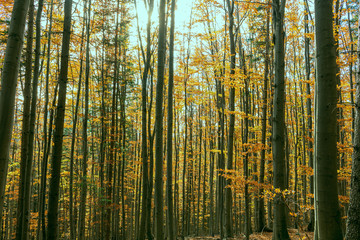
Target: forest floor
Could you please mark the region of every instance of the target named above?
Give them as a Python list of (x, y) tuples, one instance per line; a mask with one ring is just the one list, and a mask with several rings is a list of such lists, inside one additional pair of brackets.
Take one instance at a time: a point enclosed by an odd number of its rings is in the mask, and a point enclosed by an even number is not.
[[(288, 230), (291, 240), (313, 240), (313, 232), (309, 232), (299, 231), (296, 229), (290, 229)], [(271, 240), (272, 238), (272, 232), (263, 232), (261, 233), (254, 233), (250, 235), (250, 240)], [(184, 239), (187, 240), (218, 240), (221, 238), (218, 236), (213, 236), (215, 237), (207, 236), (209, 237), (202, 236), (204, 237), (191, 237)], [(227, 238), (227, 240), (241, 240), (246, 239), (245, 236), (236, 236), (238, 237), (231, 238)]]

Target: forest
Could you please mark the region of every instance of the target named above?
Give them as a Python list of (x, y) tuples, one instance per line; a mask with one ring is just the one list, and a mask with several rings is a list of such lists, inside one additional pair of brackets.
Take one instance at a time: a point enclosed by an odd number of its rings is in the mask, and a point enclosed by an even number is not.
[(176, 240), (214, 239), (279, 240), (302, 239), (327, 240), (360, 240), (360, 0), (64, 0), (0, 0), (0, 239), (31, 240), (85, 239), (104, 240)]

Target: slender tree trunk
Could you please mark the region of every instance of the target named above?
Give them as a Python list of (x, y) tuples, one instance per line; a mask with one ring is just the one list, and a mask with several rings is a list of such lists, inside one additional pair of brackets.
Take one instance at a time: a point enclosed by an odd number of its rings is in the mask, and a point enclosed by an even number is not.
[[(360, 218), (359, 214), (360, 208), (360, 184), (359, 180), (360, 174), (360, 115), (360, 60), (360, 22), (359, 20), (358, 31), (359, 32), (358, 39), (358, 49), (357, 53), (358, 63), (358, 70), (356, 78), (355, 110), (354, 135), (353, 143), (354, 143), (352, 166), (351, 184), (350, 199), (348, 213), (346, 233), (346, 239), (350, 240), (354, 239), (360, 239)], [(359, 14), (360, 17), (360, 11)]]
[(86, 20), (87, 20), (86, 35), (86, 56), (85, 79), (85, 84), (84, 88), (85, 92), (85, 97), (84, 101), (85, 107), (84, 112), (82, 142), (83, 140), (82, 153), (82, 169), (81, 186), (80, 201), (79, 218), (79, 222), (78, 239), (81, 240), (85, 239), (85, 222), (86, 212), (87, 182), (88, 148), (88, 133), (87, 135), (88, 127), (88, 123), (89, 101), (89, 88), (90, 66), (90, 30), (91, 8), (91, 0), (86, 3), (88, 3), (87, 10), (88, 10)]
[(28, 15), (28, 22), (27, 41), (26, 52), (25, 73), (24, 100), (23, 115), (22, 124), (21, 147), (20, 177), (18, 205), (17, 208), (17, 220), (16, 235), (16, 239), (27, 239), (27, 233), (28, 227), (24, 225), (28, 222), (27, 220), (28, 216), (25, 202), (26, 198), (26, 185), (27, 187), (26, 177), (28, 165), (28, 161), (30, 126), (31, 85), (32, 73), (32, 64), (33, 42), (34, 16), (34, 2), (35, 1), (31, 0)]
[[(76, 100), (75, 107), (73, 125), (72, 132), (72, 136), (70, 152), (70, 177), (69, 182), (70, 180), (69, 187), (69, 203), (70, 225), (70, 240), (74, 240), (76, 237), (76, 225), (74, 217), (75, 217), (73, 212), (74, 210), (73, 184), (74, 166), (74, 155), (75, 147), (76, 133), (78, 118), (78, 111), (80, 99), (81, 91), (82, 74), (83, 70), (83, 55), (81, 50), (80, 55), (80, 66), (78, 82), (78, 87)], [(82, 50), (83, 48), (83, 41), (85, 33), (84, 31), (85, 29), (85, 23), (83, 26), (81, 38), (81, 42), (80, 44)], [(85, 18), (85, 13), (86, 15), (85, 6), (84, 8), (84, 20)]]
[[(14, 3), (8, 36), (5, 54), (4, 63), (2, 70), (1, 84), (0, 101), (0, 150), (0, 213), (1, 217), (4, 203), (5, 189), (9, 158), (9, 153), (12, 135), (14, 114), (15, 100), (16, 88), (20, 62), (20, 58), (23, 46), (25, 24), (30, 0), (16, 0)], [(2, 226), (2, 217), (0, 219), (0, 226)]]
[[(311, 91), (310, 76), (311, 72), (310, 57), (310, 38), (305, 35), (305, 67), (306, 73), (305, 78), (307, 82), (306, 85), (306, 93), (309, 97), (311, 95)], [(313, 149), (313, 144), (312, 139), (313, 135), (312, 130), (313, 130), (312, 117), (312, 107), (311, 98), (307, 98), (306, 102), (308, 137), (309, 140), (307, 141), (308, 149)], [(307, 228), (310, 231), (314, 231), (315, 219), (314, 211), (313, 208), (310, 212), (310, 221)], [(308, 21), (309, 16), (308, 9), (306, 6), (305, 23), (305, 34), (310, 34)], [(308, 163), (309, 167), (314, 168), (313, 160), (314, 162), (313, 155), (313, 151), (308, 151), (309, 158)], [(310, 193), (314, 195), (314, 177), (310, 175)], [(313, 207), (314, 203), (314, 200), (315, 199), (311, 198), (310, 203)], [(308, 6), (307, 0), (305, 0), (305, 5)]]
[(270, 42), (269, 36), (270, 34), (270, 17), (269, 11), (267, 11), (266, 30), (266, 38), (265, 63), (264, 80), (263, 93), (262, 105), (263, 103), (262, 112), (262, 122), (261, 139), (262, 147), (260, 155), (259, 183), (260, 185), (259, 195), (258, 208), (258, 214), (256, 218), (257, 220), (257, 228), (258, 226), (257, 232), (262, 232), (266, 226), (265, 217), (265, 205), (263, 196), (264, 190), (262, 185), (264, 184), (265, 168), (266, 139), (267, 119), (268, 90), (269, 74), (269, 66), (270, 58), (269, 60)]
[(126, 118), (125, 120), (126, 114), (125, 104), (126, 96), (126, 89), (127, 85), (126, 83), (126, 79), (123, 79), (123, 83), (121, 85), (121, 125), (122, 133), (121, 131), (122, 137), (121, 136), (122, 143), (121, 141), (122, 149), (122, 162), (121, 183), (121, 192), (122, 212), (122, 239), (127, 239), (126, 230), (126, 220), (125, 199), (125, 191), (124, 187), (125, 181), (124, 183), (125, 175), (125, 168), (126, 164), (125, 160), (126, 160), (125, 154), (126, 140)]
[(251, 232), (251, 209), (249, 195), (249, 185), (247, 181), (249, 181), (249, 171), (250, 173), (249, 166), (249, 147), (247, 146), (249, 142), (249, 129), (250, 103), (249, 79), (246, 69), (245, 54), (243, 50), (241, 54), (242, 60), (242, 64), (243, 72), (246, 77), (244, 81), (245, 81), (244, 98), (243, 96), (244, 102), (244, 111), (245, 113), (243, 138), (244, 150), (243, 150), (245, 155), (243, 158), (243, 167), (245, 183), (244, 192), (244, 199), (245, 217), (244, 215), (245, 221), (245, 235), (247, 240), (249, 240)]
[(167, 132), (167, 181), (166, 185), (167, 207), (167, 222), (168, 240), (175, 240), (176, 236), (174, 226), (174, 213), (173, 206), (172, 183), (172, 175), (173, 175), (172, 171), (173, 145), (173, 103), (174, 73), (174, 39), (175, 17), (175, 8), (176, 0), (171, 0), (171, 23), (170, 34), (169, 63), (168, 98), (168, 116), (167, 123), (168, 127)]
[[(38, 7), (36, 19), (36, 37), (35, 58), (33, 79), (32, 86), (31, 103), (31, 107), (29, 127), (28, 143), (26, 161), (25, 177), (24, 182), (23, 208), (23, 216), (22, 239), (28, 239), (28, 230), (30, 214), (30, 210), (31, 186), (32, 167), (33, 163), (34, 143), (35, 129), (36, 113), (37, 105), (38, 85), (40, 68), (41, 34), (41, 17), (43, 5), (43, 0), (38, 1)], [(33, 9), (33, 5), (31, 8)]]
[(42, 225), (44, 226), (46, 225), (42, 224), (45, 220), (45, 202), (46, 178), (47, 172), (48, 154), (49, 150), (48, 143), (47, 121), (48, 115), (49, 91), (49, 86), (50, 64), (51, 42), (52, 21), (53, 9), (53, 0), (51, 0), (50, 7), (50, 18), (47, 47), (47, 64), (46, 71), (45, 102), (43, 131), (44, 133), (44, 141), (43, 158), (41, 166), (41, 176), (40, 191), (39, 195), (40, 201), (38, 222), (37, 239), (45, 239), (45, 231), (41, 232)]
[(163, 217), (164, 212), (163, 205), (163, 162), (163, 113), (162, 109), (163, 101), (164, 74), (165, 66), (166, 42), (165, 12), (166, 0), (160, 0), (159, 19), (159, 28), (158, 51), (158, 65), (156, 93), (156, 109), (155, 130), (156, 134), (155, 145), (155, 230), (156, 228), (155, 235), (157, 240), (163, 240), (164, 238), (163, 228), (164, 224)]
[(59, 96), (57, 108), (57, 113), (55, 123), (54, 142), (53, 149), (53, 153), (51, 165), (52, 166), (50, 182), (49, 199), (48, 221), (47, 232), (47, 239), (51, 239), (58, 240), (58, 205), (59, 201), (60, 179), (61, 166), (62, 154), (63, 136), (64, 124), (65, 110), (66, 98), (66, 88), (67, 82), (69, 54), (70, 46), (71, 24), (72, 0), (65, 0), (65, 7), (64, 28), (62, 46), (61, 65), (59, 77)]
[(333, 0), (315, 0), (315, 17), (317, 69), (317, 88), (316, 93), (317, 103), (316, 124), (315, 152), (316, 168), (315, 166), (316, 186), (315, 192), (316, 196), (315, 209), (318, 221), (317, 226), (318, 236), (320, 240), (331, 239), (343, 239), (341, 225), (341, 217), (339, 208), (337, 186), (337, 97), (336, 56), (335, 43), (333, 33)]
[(153, 68), (152, 66), (150, 69), (151, 76), (150, 77), (151, 82), (150, 83), (150, 101), (148, 113), (148, 134), (150, 143), (149, 144), (149, 158), (150, 162), (149, 165), (149, 185), (147, 197), (147, 212), (148, 210), (147, 217), (147, 234), (146, 234), (149, 240), (153, 239), (152, 228), (152, 214), (151, 216), (152, 208), (152, 203), (153, 181), (153, 176), (154, 170), (153, 172), (154, 164), (154, 153), (153, 149), (154, 143), (154, 136), (155, 132), (151, 133), (151, 115), (152, 111), (153, 95), (153, 77), (154, 75), (152, 70)]
[(142, 152), (143, 174), (143, 178), (142, 201), (142, 207), (140, 227), (138, 237), (139, 235), (139, 240), (144, 240), (146, 232), (146, 223), (148, 211), (147, 210), (147, 203), (149, 196), (148, 197), (149, 189), (148, 191), (149, 185), (149, 181), (150, 181), (149, 177), (148, 156), (148, 150), (147, 146), (148, 142), (147, 133), (147, 107), (146, 109), (147, 101), (147, 83), (148, 75), (151, 65), (151, 18), (153, 10), (153, 0), (151, 0), (149, 6), (148, 12), (147, 33), (146, 58), (144, 59), (145, 65), (142, 80)]
[[(233, 156), (234, 140), (235, 118), (235, 113), (234, 115), (235, 107), (235, 88), (233, 85), (230, 89), (229, 104), (229, 109), (230, 113), (229, 116), (230, 120), (229, 124), (228, 148), (228, 153), (227, 170), (231, 171), (233, 168)], [(235, 1), (227, 0), (228, 11), (229, 21), (230, 49), (231, 58), (230, 67), (230, 81), (234, 81), (235, 67), (236, 55), (236, 51), (234, 31), (234, 5)], [(232, 181), (228, 178), (227, 183), (225, 201), (225, 233), (226, 237), (233, 237), (232, 206), (232, 191), (230, 186)]]
[(273, 141), (273, 151), (274, 187), (277, 192), (274, 201), (274, 219), (273, 240), (283, 240), (290, 239), (287, 230), (286, 212), (285, 199), (281, 193), (286, 187), (286, 174), (285, 151), (285, 99), (286, 101), (285, 92), (285, 60), (284, 41), (285, 35), (284, 30), (285, 0), (273, 0), (273, 20), (275, 27), (275, 85), (274, 100), (273, 123), (273, 131), (272, 135)]

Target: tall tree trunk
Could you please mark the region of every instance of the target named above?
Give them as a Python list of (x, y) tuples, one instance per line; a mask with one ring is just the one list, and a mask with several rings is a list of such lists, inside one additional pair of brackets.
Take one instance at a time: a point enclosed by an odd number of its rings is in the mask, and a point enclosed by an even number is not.
[[(48, 113), (49, 93), (49, 82), (50, 68), (51, 34), (52, 29), (53, 5), (53, 0), (51, 0), (50, 7), (50, 19), (48, 35), (47, 50), (47, 64), (46, 69), (45, 98), (44, 121), (43, 126), (44, 138), (44, 142), (43, 157), (41, 165), (41, 176), (40, 191), (39, 195), (40, 201), (38, 220), (37, 239), (46, 239), (45, 230), (45, 224), (41, 224), (45, 221), (45, 197), (46, 185), (47, 167), (49, 151), (48, 143), (49, 137), (48, 139), (47, 124)], [(40, 230), (43, 229), (43, 231)]]
[(243, 169), (245, 182), (244, 191), (244, 199), (245, 217), (244, 215), (245, 221), (245, 235), (247, 240), (249, 240), (251, 232), (251, 209), (249, 197), (249, 185), (247, 181), (249, 181), (249, 147), (247, 146), (249, 142), (249, 129), (250, 103), (249, 79), (246, 69), (245, 54), (244, 49), (241, 54), (242, 62), (242, 66), (244, 75), (246, 76), (244, 80), (245, 81), (244, 98), (243, 96), (244, 102), (244, 110), (245, 116), (244, 123), (243, 142), (244, 148), (243, 150), (245, 155), (243, 158)]
[(175, 17), (175, 8), (176, 0), (171, 0), (171, 17), (170, 36), (169, 59), (169, 69), (168, 92), (168, 116), (167, 123), (168, 127), (167, 132), (167, 176), (166, 191), (167, 213), (167, 222), (168, 240), (175, 240), (176, 238), (174, 226), (174, 213), (173, 206), (172, 183), (172, 172), (173, 144), (173, 103), (174, 73), (174, 39)]
[(156, 134), (155, 145), (155, 230), (156, 228), (155, 235), (157, 240), (164, 240), (163, 228), (164, 224), (163, 217), (164, 212), (163, 205), (163, 162), (163, 109), (162, 111), (163, 103), (163, 98), (164, 76), (165, 65), (166, 43), (165, 9), (166, 1), (164, 0), (160, 0), (159, 17), (159, 27), (158, 50), (158, 65), (156, 93), (156, 109), (155, 130)]
[(152, 208), (152, 197), (153, 189), (154, 157), (154, 151), (153, 151), (155, 131), (154, 130), (152, 134), (151, 123), (152, 104), (153, 102), (153, 79), (154, 75), (152, 69), (154, 68), (153, 65), (150, 69), (151, 76), (150, 77), (150, 101), (148, 113), (148, 134), (150, 143), (149, 144), (149, 162), (150, 160), (149, 167), (149, 185), (147, 197), (147, 212), (148, 210), (147, 217), (147, 233), (146, 235), (149, 240), (153, 239), (152, 228), (152, 214), (151, 216)]
[[(306, 73), (305, 78), (307, 82), (306, 85), (306, 93), (309, 97), (311, 95), (311, 91), (310, 76), (311, 72), (310, 57), (310, 38), (306, 34), (310, 34), (308, 21), (309, 19), (309, 12), (307, 0), (305, 0), (306, 10), (305, 19), (305, 67)], [(313, 147), (312, 136), (313, 138), (312, 129), (313, 131), (312, 116), (312, 107), (311, 98), (307, 98), (306, 101), (307, 117), (308, 139), (307, 143), (308, 149), (312, 149)], [(315, 223), (314, 214), (313, 208), (310, 212), (310, 221), (307, 228), (309, 231), (313, 231)], [(313, 160), (314, 162), (313, 155), (313, 151), (308, 151), (309, 158), (308, 163), (309, 167), (314, 168)], [(314, 195), (314, 177), (310, 175), (310, 193)], [(311, 198), (310, 202), (313, 207), (314, 204), (314, 200), (315, 199)]]
[[(12, 135), (14, 114), (15, 100), (17, 80), (20, 62), (20, 58), (23, 46), (24, 33), (26, 18), (29, 6), (30, 0), (16, 0), (14, 3), (8, 36), (2, 73), (1, 81), (0, 104), (0, 150), (0, 213), (1, 217), (4, 203), (5, 189), (9, 158), (9, 153)], [(0, 219), (0, 226), (2, 226), (2, 217)]]
[[(360, 174), (360, 115), (360, 69), (358, 69), (356, 79), (355, 109), (354, 136), (353, 142), (354, 144), (352, 166), (351, 184), (350, 199), (348, 213), (346, 233), (346, 239), (352, 240), (353, 239), (360, 239), (360, 218), (359, 214), (360, 208), (360, 184), (359, 180)], [(360, 67), (360, 22), (359, 20), (358, 31), (358, 49), (357, 53), (358, 63), (358, 67)], [(360, 17), (360, 11), (359, 14)]]
[[(83, 54), (81, 50), (80, 55), (80, 67), (78, 81), (78, 87), (75, 106), (74, 117), (72, 129), (72, 137), (70, 151), (70, 163), (69, 196), (69, 205), (70, 223), (69, 221), (70, 227), (70, 240), (72, 240), (76, 239), (76, 227), (74, 209), (74, 197), (73, 191), (74, 161), (74, 156), (75, 146), (76, 134), (78, 118), (78, 113), (81, 91), (81, 87), (83, 67)], [(83, 24), (81, 39), (80, 48), (83, 49), (83, 43), (85, 32), (85, 25), (86, 23)], [(84, 7), (83, 19), (84, 18), (85, 20), (86, 12), (86, 7)]]
[(90, 66), (90, 30), (91, 8), (91, 0), (88, 0), (87, 13), (86, 21), (87, 19), (86, 36), (86, 56), (85, 79), (85, 84), (84, 88), (85, 92), (85, 97), (84, 101), (85, 107), (84, 112), (82, 142), (83, 140), (82, 153), (82, 169), (81, 186), (80, 201), (79, 218), (79, 222), (78, 239), (81, 240), (85, 239), (85, 227), (86, 207), (87, 185), (87, 178), (88, 144), (88, 137), (87, 133), (88, 129), (88, 123), (89, 101), (89, 88)]
[[(35, 58), (33, 80), (32, 84), (31, 105), (31, 109), (30, 116), (28, 141), (26, 161), (25, 175), (23, 187), (23, 208), (22, 206), (23, 214), (22, 239), (28, 239), (28, 230), (30, 214), (31, 183), (32, 167), (33, 162), (34, 144), (35, 129), (36, 113), (37, 105), (38, 85), (40, 68), (41, 34), (41, 17), (43, 5), (43, 0), (38, 1), (38, 7), (36, 19), (36, 37)], [(31, 6), (33, 12), (33, 6)], [(30, 4), (33, 5), (33, 3)]]
[(258, 214), (256, 218), (257, 220), (257, 228), (258, 226), (257, 232), (262, 232), (266, 226), (265, 217), (265, 208), (264, 199), (262, 196), (264, 192), (262, 185), (264, 184), (265, 168), (266, 139), (267, 119), (268, 90), (269, 74), (269, 66), (270, 58), (269, 60), (270, 42), (269, 36), (270, 34), (270, 14), (267, 10), (266, 31), (266, 36), (265, 63), (264, 80), (262, 105), (263, 103), (262, 112), (262, 120), (261, 139), (262, 147), (260, 155), (260, 167), (259, 172), (260, 172), (258, 181), (260, 185), (259, 195), (258, 208)]
[(317, 74), (316, 78), (317, 84), (316, 96), (317, 100), (316, 122), (315, 153), (315, 176), (316, 180), (315, 195), (315, 208), (317, 219), (317, 232), (320, 240), (327, 239), (343, 239), (341, 225), (341, 217), (339, 208), (337, 186), (337, 97), (336, 56), (335, 43), (333, 33), (333, 0), (315, 0), (315, 7), (316, 50), (316, 66)]
[(287, 230), (286, 209), (285, 200), (281, 192), (285, 190), (286, 186), (286, 174), (285, 151), (285, 99), (286, 101), (285, 92), (285, 63), (284, 40), (285, 36), (284, 29), (285, 0), (273, 0), (273, 19), (275, 35), (275, 77), (273, 123), (273, 131), (272, 135), (273, 141), (273, 154), (274, 184), (275, 191), (279, 191), (276, 195), (274, 201), (274, 223), (273, 240), (283, 240), (290, 239)]
[(58, 240), (58, 207), (59, 199), (60, 181), (60, 177), (62, 154), (63, 137), (64, 123), (65, 112), (66, 96), (66, 89), (68, 74), (68, 66), (70, 45), (71, 25), (72, 0), (65, 0), (65, 7), (64, 28), (62, 44), (61, 65), (59, 77), (59, 94), (55, 124), (53, 152), (51, 164), (52, 167), (51, 172), (49, 196), (48, 224), (47, 229), (47, 239), (51, 239)]
[(147, 146), (148, 142), (147, 133), (147, 107), (146, 109), (147, 101), (147, 83), (148, 75), (151, 65), (151, 18), (153, 10), (153, 0), (150, 0), (149, 5), (148, 13), (147, 32), (146, 57), (144, 59), (145, 65), (143, 74), (142, 79), (142, 151), (143, 177), (142, 200), (142, 206), (141, 219), (139, 231), (139, 240), (144, 240), (146, 232), (146, 223), (148, 211), (147, 210), (148, 198), (150, 198), (149, 194), (149, 181), (150, 181), (149, 177), (148, 156), (148, 150)]
[[(233, 158), (234, 140), (235, 118), (235, 113), (234, 115), (235, 107), (235, 88), (233, 85), (230, 89), (229, 104), (229, 112), (230, 110), (229, 118), (228, 147), (228, 153), (227, 170), (231, 171), (233, 168)], [(236, 55), (236, 51), (234, 31), (234, 5), (235, 1), (227, 0), (228, 11), (229, 23), (230, 47), (230, 61), (231, 59), (230, 66), (230, 77), (231, 85), (234, 80), (235, 68)], [(231, 181), (229, 178), (227, 181), (227, 186), (225, 190), (225, 195), (226, 193), (225, 200), (225, 233), (226, 237), (233, 237), (232, 206), (232, 198)]]
[(32, 71), (32, 64), (33, 42), (34, 16), (34, 0), (31, 0), (28, 15), (28, 22), (27, 41), (26, 52), (25, 73), (24, 100), (22, 125), (21, 146), (20, 178), (19, 191), (18, 205), (17, 210), (17, 220), (16, 235), (16, 239), (27, 239), (27, 233), (28, 227), (24, 225), (28, 222), (27, 218), (30, 216), (26, 214), (27, 211), (25, 202), (26, 198), (26, 186), (28, 185), (26, 181), (26, 176), (28, 165), (28, 159), (30, 127), (31, 87)]

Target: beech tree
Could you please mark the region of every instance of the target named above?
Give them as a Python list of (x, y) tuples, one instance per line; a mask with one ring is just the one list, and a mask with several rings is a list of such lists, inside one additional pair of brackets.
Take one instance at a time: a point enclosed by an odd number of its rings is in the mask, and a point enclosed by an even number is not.
[(53, 150), (51, 161), (51, 173), (49, 195), (49, 207), (47, 219), (48, 219), (47, 232), (47, 239), (58, 239), (58, 216), (60, 177), (62, 157), (63, 139), (64, 123), (66, 99), (66, 91), (68, 75), (68, 67), (70, 46), (71, 24), (72, 4), (72, 0), (66, 0), (64, 7), (65, 16), (64, 17), (64, 25), (62, 45), (61, 65), (59, 77), (59, 89), (57, 111), (55, 122), (54, 141)]
[(163, 96), (165, 65), (166, 43), (166, 35), (165, 14), (166, 0), (160, 0), (159, 17), (159, 26), (158, 49), (158, 66), (157, 68), (158, 72), (156, 88), (155, 129), (155, 135), (156, 133), (155, 142), (155, 230), (155, 235), (157, 240), (164, 240), (163, 225), (164, 224), (163, 217), (164, 212), (163, 205), (164, 207), (163, 186), (163, 121)]
[(290, 239), (287, 231), (286, 210), (286, 206), (284, 197), (282, 193), (286, 187), (286, 173), (285, 150), (285, 81), (285, 52), (284, 45), (285, 35), (284, 28), (285, 6), (285, 0), (273, 0), (273, 16), (275, 49), (275, 68), (273, 116), (272, 125), (273, 129), (272, 136), (273, 141), (272, 145), (273, 157), (274, 181), (274, 187), (276, 192), (276, 196), (274, 200), (274, 219), (273, 240), (283, 240)]
[[(0, 132), (0, 175), (0, 214), (2, 214), (4, 201), (6, 180), (8, 167), (10, 146), (12, 135), (15, 101), (15, 97), (20, 61), (21, 52), (23, 47), (23, 43), (26, 18), (29, 6), (30, 0), (15, 0), (10, 24), (8, 37), (1, 80), (0, 105), (0, 125), (2, 126)], [(2, 225), (2, 218), (0, 218), (0, 225)]]
[[(350, 194), (350, 201), (348, 210), (348, 214), (346, 232), (346, 239), (360, 239), (360, 221), (358, 213), (360, 209), (360, 184), (359, 180), (360, 174), (360, 115), (360, 71), (358, 71), (356, 76), (356, 80), (355, 87), (356, 85), (355, 102), (355, 110), (354, 133), (354, 139), (353, 141), (354, 145), (352, 161), (351, 189)], [(358, 31), (358, 48), (357, 52), (358, 66), (360, 66), (360, 22), (359, 20)], [(357, 15), (360, 16), (360, 14)]]
[(316, 228), (318, 239), (343, 239), (341, 224), (341, 218), (338, 201), (337, 180), (337, 91), (336, 63), (335, 44), (333, 33), (333, 0), (327, 0), (325, 1), (315, 0), (315, 23), (316, 45), (316, 113), (315, 158), (315, 194)]

